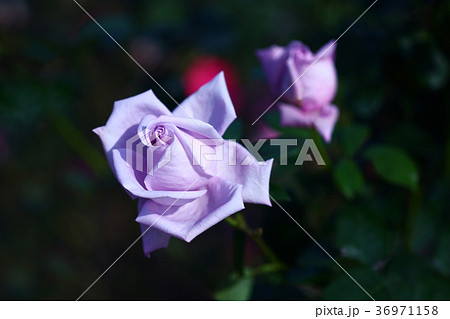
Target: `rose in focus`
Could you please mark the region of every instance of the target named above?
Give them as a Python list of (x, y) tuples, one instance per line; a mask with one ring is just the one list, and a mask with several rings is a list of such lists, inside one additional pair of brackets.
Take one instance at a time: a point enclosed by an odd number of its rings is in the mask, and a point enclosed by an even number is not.
[(308, 47), (299, 41), (292, 41), (287, 47), (281, 47), (275, 45), (265, 49), (258, 50), (257, 54), (263, 66), (271, 91), (277, 98), (282, 95), (279, 103), (282, 125), (289, 126), (299, 126), (314, 127), (329, 143), (339, 113), (337, 107), (331, 104), (335, 96), (337, 88), (337, 76), (334, 63), (335, 47), (331, 41), (320, 49), (316, 54), (312, 53)]
[[(106, 125), (93, 130), (101, 139), (110, 165), (116, 177), (132, 198), (137, 198), (139, 214), (136, 220), (141, 226), (145, 254), (149, 256), (151, 251), (168, 246), (171, 235), (189, 242), (198, 235), (227, 217), (243, 209), (244, 202), (270, 205), (268, 191), (272, 160), (260, 163), (243, 147), (233, 141), (223, 140), (222, 136), (228, 126), (236, 117), (235, 111), (228, 92), (222, 72), (179, 105), (172, 113), (156, 97), (151, 90), (124, 100), (115, 102), (113, 111)], [(211, 160), (205, 160), (205, 154), (224, 154)], [(235, 163), (229, 164), (232, 156), (236, 159)], [(200, 154), (194, 149), (201, 149)]]

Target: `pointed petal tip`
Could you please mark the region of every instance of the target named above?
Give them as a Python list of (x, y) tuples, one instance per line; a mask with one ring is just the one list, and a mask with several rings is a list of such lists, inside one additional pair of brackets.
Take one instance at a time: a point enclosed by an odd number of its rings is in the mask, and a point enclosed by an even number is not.
[(227, 128), (236, 118), (236, 112), (227, 87), (224, 71), (221, 71), (211, 80), (202, 86), (187, 98), (173, 111), (172, 115), (186, 117), (186, 113), (192, 118), (208, 123), (222, 136)]
[(104, 128), (104, 126), (100, 127), (99, 127), (92, 129), (92, 132), (99, 136), (101, 136), (102, 132)]
[(320, 48), (316, 54), (316, 56), (321, 56), (321, 58), (332, 58), (334, 61), (335, 57), (335, 54), (337, 43), (334, 39), (332, 39)]
[(334, 105), (328, 105), (326, 114), (324, 116), (320, 116), (315, 120), (313, 124), (314, 126), (327, 143), (331, 142), (333, 131), (339, 117), (339, 109)]

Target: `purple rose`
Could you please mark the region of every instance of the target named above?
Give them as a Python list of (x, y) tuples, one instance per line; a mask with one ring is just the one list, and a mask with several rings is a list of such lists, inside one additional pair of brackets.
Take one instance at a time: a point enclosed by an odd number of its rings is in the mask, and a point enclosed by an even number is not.
[(339, 113), (337, 107), (331, 104), (337, 90), (337, 76), (334, 61), (335, 46), (330, 42), (323, 47), (314, 55), (308, 47), (298, 41), (292, 41), (287, 47), (273, 46), (256, 52), (261, 61), (272, 92), (277, 97), (283, 94), (279, 104), (281, 115), (282, 125), (291, 126), (314, 126), (326, 141), (330, 141), (333, 129)]
[[(222, 71), (216, 77), (185, 100), (171, 113), (156, 97), (151, 90), (136, 96), (115, 102), (113, 111), (106, 125), (93, 131), (101, 138), (109, 163), (116, 177), (131, 197), (139, 200), (137, 222), (141, 224), (142, 232), (146, 231), (143, 237), (144, 251), (148, 257), (153, 250), (167, 247), (171, 235), (189, 242), (198, 235), (227, 217), (243, 209), (245, 202), (271, 205), (268, 191), (272, 160), (260, 163), (243, 147), (233, 141), (223, 140), (222, 135), (236, 116), (226, 85)], [(207, 155), (215, 157), (206, 161)]]

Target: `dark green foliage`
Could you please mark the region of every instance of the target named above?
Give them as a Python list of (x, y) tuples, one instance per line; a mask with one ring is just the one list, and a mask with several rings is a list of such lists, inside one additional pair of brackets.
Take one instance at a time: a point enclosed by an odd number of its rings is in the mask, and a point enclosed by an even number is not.
[[(380, 1), (345, 34), (337, 45), (336, 60), (339, 82), (335, 103), (341, 114), (330, 144), (323, 143), (310, 129), (280, 127), (276, 106), (261, 119), (287, 138), (316, 138), (328, 166), (294, 165), (302, 144), (289, 148), (288, 166), (279, 166), (279, 158), (275, 158), (270, 187), (272, 196), (377, 300), (450, 299), (450, 124), (449, 56), (450, 8), (448, 1), (414, 1)], [(29, 15), (11, 14), (19, 20), (0, 21), (0, 299), (75, 299), (141, 234), (136, 220), (137, 204), (126, 195), (107, 165), (100, 141), (90, 130), (104, 124), (112, 110), (113, 102), (151, 89), (171, 110), (177, 105), (72, 1), (25, 1)], [(181, 77), (194, 58), (207, 53), (226, 59), (237, 69), (242, 97), (236, 105), (239, 118), (226, 132), (227, 139), (254, 138), (255, 126), (250, 125), (273, 101), (254, 50), (275, 44), (284, 45), (294, 39), (303, 40), (314, 52), (331, 39), (336, 39), (367, 7), (372, 1), (287, 0), (211, 1), (83, 1), (84, 6), (137, 61), (180, 103), (184, 98)], [(147, 260), (139, 242), (85, 295), (83, 299), (196, 300), (301, 299), (326, 300), (370, 299), (273, 201), (273, 207), (247, 204), (243, 214), (258, 238), (266, 242), (283, 264), (274, 266), (248, 236), (221, 222), (188, 244), (173, 238), (167, 250), (156, 251)], [(267, 143), (260, 149), (263, 158), (277, 157), (278, 150)]]

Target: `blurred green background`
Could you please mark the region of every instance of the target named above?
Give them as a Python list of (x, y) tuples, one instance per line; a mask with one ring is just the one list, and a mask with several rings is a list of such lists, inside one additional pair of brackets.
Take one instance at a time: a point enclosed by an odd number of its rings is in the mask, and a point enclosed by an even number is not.
[[(280, 166), (278, 157), (272, 175), (271, 193), (376, 300), (450, 299), (450, 247), (449, 210), (450, 185), (449, 68), (450, 1), (380, 1), (338, 42), (336, 62), (340, 84), (335, 102), (341, 113), (331, 144), (320, 143), (322, 152), (326, 152), (329, 165), (322, 167), (312, 164), (293, 166), (300, 147), (291, 148), (290, 166)], [(176, 104), (99, 29), (72, 0), (52, 1), (0, 0), (0, 299), (76, 299), (141, 233), (135, 220), (138, 204), (127, 196), (107, 166), (100, 141), (90, 130), (105, 123), (115, 101), (152, 89), (171, 110)], [(185, 98), (182, 76), (194, 61), (205, 56), (217, 56), (236, 72), (234, 97), (240, 118), (227, 132), (229, 138), (249, 137), (254, 133), (250, 124), (272, 101), (254, 50), (274, 44), (285, 45), (293, 39), (301, 40), (315, 51), (331, 39), (335, 39), (370, 5), (371, 1), (294, 0), (160, 1), (79, 1), (178, 102)], [(139, 242), (85, 295), (83, 299), (168, 300), (250, 299), (255, 300), (310, 300), (369, 299), (280, 209), (249, 204), (243, 214), (287, 267), (279, 269), (272, 267), (253, 241), (223, 221), (188, 244), (173, 238), (168, 249), (157, 251), (147, 260)], [(279, 128), (276, 109), (261, 120), (288, 137), (303, 138), (311, 136), (309, 130)], [(276, 149), (264, 146), (264, 157), (276, 156)]]

